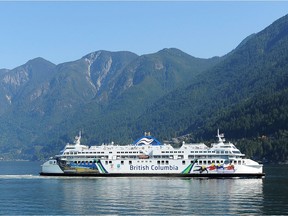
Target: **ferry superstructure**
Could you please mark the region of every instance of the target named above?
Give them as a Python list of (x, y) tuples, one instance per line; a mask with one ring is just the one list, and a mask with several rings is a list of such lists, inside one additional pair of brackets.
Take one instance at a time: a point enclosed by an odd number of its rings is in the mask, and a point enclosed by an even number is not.
[(202, 143), (182, 143), (181, 148), (175, 148), (170, 144), (163, 144), (153, 137), (148, 133), (133, 143), (128, 145), (116, 145), (113, 143), (90, 147), (81, 144), (81, 134), (77, 135), (73, 144), (68, 143), (60, 153), (43, 164), (41, 175), (68, 176), (167, 176), (200, 177), (264, 177), (263, 165), (255, 161), (246, 158), (234, 144), (229, 142), (225, 142), (224, 135), (220, 134), (218, 129), (217, 133), (218, 143), (212, 143), (210, 147)]

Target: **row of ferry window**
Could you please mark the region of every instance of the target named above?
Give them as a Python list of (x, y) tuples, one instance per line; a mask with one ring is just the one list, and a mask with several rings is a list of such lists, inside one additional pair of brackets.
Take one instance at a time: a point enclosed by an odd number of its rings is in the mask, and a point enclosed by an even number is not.
[[(231, 151), (192, 151), (189, 153), (194, 153), (192, 154), (197, 153), (195, 154), (200, 153), (212, 153), (221, 154), (225, 154), (232, 153)], [(163, 151), (160, 153), (184, 153), (184, 151)], [(240, 153), (239, 151), (233, 151), (233, 153)]]
[[(216, 156), (208, 155), (188, 155), (188, 159), (206, 159), (204, 158), (210, 159), (208, 158), (213, 158)], [(175, 157), (172, 155), (154, 155), (153, 158), (158, 159), (165, 159), (167, 158), (172, 159)], [(134, 155), (128, 156), (121, 156), (119, 155), (115, 158), (120, 159), (126, 159), (130, 158), (133, 159), (138, 158), (138, 157)], [(226, 159), (229, 157), (226, 155), (215, 155), (220, 158)], [(83, 158), (84, 157), (67, 156), (68, 157), (63, 157), (64, 159), (67, 158), (67, 159), (74, 158)], [(177, 155), (177, 158), (175, 159), (180, 159), (184, 158), (184, 155)], [(99, 158), (104, 159), (108, 159), (108, 155), (104, 156), (99, 157)], [(93, 156), (84, 156), (85, 159), (86, 158), (96, 158)], [(236, 156), (236, 158), (241, 158), (240, 156)]]
[[(200, 165), (220, 164), (226, 163), (224, 164), (226, 164), (230, 163), (235, 165), (239, 164), (237, 165), (245, 164), (245, 162), (240, 160), (229, 160), (231, 161), (225, 160), (226, 161), (222, 160), (198, 160), (197, 164), (198, 163)], [(83, 163), (88, 165), (93, 163), (93, 161), (74, 161), (74, 163), (83, 164)], [(157, 161), (157, 164), (165, 165), (169, 165), (169, 161), (165, 160), (167, 161), (161, 160), (163, 161)], [(141, 163), (152, 163), (152, 161), (144, 160), (139, 160), (136, 162)], [(112, 164), (112, 161), (105, 161), (105, 165)], [(183, 160), (182, 163), (184, 165), (185, 165), (187, 161)], [(124, 161), (120, 161), (121, 165), (124, 165)], [(129, 161), (129, 165), (132, 164), (132, 161)], [(190, 163), (194, 163), (194, 161), (190, 161)]]
[[(245, 164), (245, 162), (240, 160), (229, 160), (231, 161), (225, 160), (207, 160), (209, 161), (204, 160), (200, 160), (196, 162), (198, 163), (196, 164), (200, 165), (204, 165), (219, 164), (223, 164), (223, 163), (227, 164), (231, 163), (230, 164), (238, 165)], [(157, 164), (160, 165), (169, 165), (169, 161), (165, 160), (167, 161), (161, 160), (163, 161), (157, 161)], [(137, 163), (152, 163), (152, 161), (144, 160), (146, 161), (141, 160), (139, 161), (138, 159)], [(105, 165), (112, 164), (112, 161), (105, 161)], [(187, 162), (190, 163), (187, 161), (183, 160), (182, 163), (184, 166)], [(129, 165), (133, 164), (132, 163), (132, 161), (128, 161)], [(121, 161), (121, 165), (124, 165), (124, 161)], [(194, 161), (190, 161), (191, 164), (195, 162)]]
[[(105, 152), (67, 152), (63, 153), (68, 155), (71, 154), (73, 155), (74, 154), (105, 154)], [(134, 152), (128, 151), (130, 152), (117, 152), (117, 154), (139, 154), (139, 152), (133, 151)], [(109, 152), (109, 154), (112, 154), (112, 152)]]
[(243, 161), (239, 160), (224, 160), (226, 161), (220, 160), (207, 160), (209, 161), (203, 160), (198, 160), (198, 164), (201, 165), (217, 164), (221, 164), (225, 163), (226, 164), (230, 163), (235, 165), (239, 164), (237, 165), (245, 164), (245, 163), (244, 159)]
[(161, 153), (184, 153), (184, 151), (161, 151)]
[[(216, 152), (214, 151), (191, 151), (191, 153), (214, 153)], [(161, 153), (184, 153), (184, 151), (161, 151)], [(218, 151), (215, 153), (220, 153), (220, 151)], [(225, 153), (230, 153), (227, 151), (225, 151)], [(224, 151), (221, 151), (221, 153), (224, 153)]]
[(65, 152), (64, 155), (68, 155), (81, 154), (105, 154), (105, 152)]
[[(140, 152), (136, 151), (132, 151), (134, 152), (128, 151), (130, 152), (117, 152), (117, 154), (133, 154), (131, 153), (135, 154), (138, 154)], [(111, 151), (111, 153), (112, 153), (112, 152)]]
[[(215, 158), (215, 156), (219, 157), (220, 158), (228, 158), (228, 156), (226, 155), (188, 155), (188, 159), (193, 159), (208, 158)], [(175, 157), (172, 155), (154, 155), (153, 158), (168, 158), (172, 159)], [(184, 155), (177, 155), (177, 158), (175, 159), (179, 159), (184, 158)], [(240, 156), (236, 156), (236, 158), (240, 158)], [(131, 156), (130, 156), (129, 158), (135, 158)]]

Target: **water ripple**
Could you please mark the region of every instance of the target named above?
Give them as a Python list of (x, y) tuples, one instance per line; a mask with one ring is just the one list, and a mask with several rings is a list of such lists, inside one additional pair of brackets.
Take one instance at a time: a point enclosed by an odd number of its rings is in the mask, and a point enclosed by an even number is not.
[(101, 177), (90, 178), (52, 177), (43, 177), (36, 174), (10, 175), (4, 174), (0, 175), (0, 215), (94, 215), (98, 214), (119, 215), (235, 215), (256, 215), (275, 214), (288, 215), (287, 190), (287, 169), (281, 169), (273, 168), (274, 175), (268, 175), (263, 179), (218, 179), (172, 178), (154, 177), (150, 178), (132, 177), (111, 178)]

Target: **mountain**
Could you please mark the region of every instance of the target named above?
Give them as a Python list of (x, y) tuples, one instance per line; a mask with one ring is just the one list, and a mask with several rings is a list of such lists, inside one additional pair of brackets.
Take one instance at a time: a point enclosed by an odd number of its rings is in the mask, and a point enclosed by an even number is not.
[[(95, 138), (106, 137), (102, 136), (107, 133), (110, 140), (104, 140), (107, 141), (123, 139), (123, 136), (129, 138), (134, 137), (133, 126), (131, 123), (162, 97), (181, 86), (185, 86), (199, 74), (216, 64), (221, 58), (204, 59), (200, 59), (192, 57), (176, 49), (165, 49), (153, 54), (142, 56), (130, 64), (126, 69), (125, 76), (120, 81), (117, 86), (126, 86), (123, 80), (130, 81), (130, 88), (120, 96), (119, 96), (106, 107), (94, 123), (87, 125), (93, 125), (90, 131), (94, 134)], [(110, 131), (116, 126), (117, 131), (114, 136)], [(110, 124), (99, 124), (99, 122), (110, 122), (113, 121), (112, 125)], [(143, 132), (143, 127), (140, 133), (141, 135)]]
[[(64, 122), (55, 131), (68, 125), (72, 125), (64, 132), (73, 136), (77, 130), (83, 129), (87, 135), (87, 142), (94, 143), (109, 142), (113, 140), (117, 140), (123, 142), (131, 141), (131, 137), (133, 137), (131, 123), (157, 100), (180, 86), (188, 84), (190, 80), (196, 75), (211, 67), (221, 60), (220, 58), (204, 59), (200, 59), (192, 57), (185, 53), (177, 49), (165, 49), (153, 54), (140, 56), (126, 66), (117, 78), (113, 79), (109, 86), (109, 89), (105, 91), (109, 96), (103, 101), (97, 97), (81, 107), (75, 112), (74, 116)], [(72, 123), (77, 121), (77, 124)]]
[(49, 76), (53, 73), (53, 69), (55, 65), (47, 61), (42, 58), (37, 58), (27, 62), (26, 64), (16, 68), (12, 70), (5, 70), (0, 73), (0, 80), (1, 98), (0, 102), (2, 105), (0, 108), (0, 113), (6, 112), (5, 111), (13, 101), (19, 101), (27, 99), (22, 97), (26, 92), (32, 90), (30, 89), (35, 87), (39, 82), (45, 82)]
[[(203, 59), (195, 58), (177, 49), (165, 49), (153, 54), (139, 56), (133, 53), (125, 51), (121, 52), (97, 51), (89, 54), (76, 61), (56, 65), (41, 58), (37, 58), (29, 61), (25, 64), (12, 70), (3, 70), (0, 75), (1, 85), (1, 111), (0, 115), (1, 129), (0, 150), (5, 157), (11, 157), (34, 158), (52, 151), (58, 147), (55, 143), (61, 145), (67, 141), (68, 135), (73, 134), (80, 129), (84, 129), (91, 134), (90, 141), (102, 142), (107, 140), (121, 137), (122, 131), (143, 111), (156, 100), (180, 86), (187, 84), (190, 79), (218, 62), (221, 58)], [(114, 126), (115, 133), (108, 134)], [(126, 140), (130, 133), (124, 133)], [(115, 127), (120, 128), (117, 134)], [(128, 123), (123, 126), (123, 121)]]

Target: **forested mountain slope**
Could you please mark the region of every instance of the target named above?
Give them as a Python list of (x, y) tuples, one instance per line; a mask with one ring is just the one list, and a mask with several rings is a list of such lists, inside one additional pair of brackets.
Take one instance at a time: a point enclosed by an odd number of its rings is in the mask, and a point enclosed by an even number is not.
[[(54, 129), (59, 132), (59, 129), (69, 125), (65, 133), (72, 138), (77, 130), (83, 129), (86, 135), (83, 141), (91, 144), (98, 143), (116, 141), (121, 143), (130, 142), (139, 134), (135, 135), (133, 130), (135, 126), (134, 122), (148, 107), (153, 106), (154, 102), (165, 95), (181, 86), (189, 84), (189, 80), (193, 79), (199, 74), (221, 61), (221, 58), (203, 59), (195, 58), (177, 49), (165, 49), (155, 53), (141, 56), (133, 61), (123, 69), (121, 76), (113, 86), (115, 90), (111, 90), (110, 98), (113, 98), (107, 103), (100, 103), (97, 97), (79, 108), (75, 115), (64, 122), (65, 125), (60, 125)], [(142, 135), (144, 129), (139, 133)], [(55, 145), (52, 141), (50, 145)], [(125, 89), (123, 92), (121, 89)]]
[(131, 131), (126, 128), (148, 107), (161, 97), (182, 85), (186, 85), (188, 80), (193, 79), (196, 75), (220, 62), (221, 58), (203, 59), (195, 58), (177, 49), (165, 49), (153, 54), (139, 56), (130, 52), (119, 52), (99, 51), (91, 53), (78, 60), (55, 65), (41, 58), (34, 59), (21, 66), (11, 70), (0, 70), (1, 90), (0, 101), (1, 109), (0, 118), (1, 126), (0, 151), (4, 158), (38, 158), (56, 151), (80, 130), (86, 130), (86, 142), (91, 143), (108, 141), (112, 139), (122, 141), (132, 136)]
[[(211, 69), (201, 74), (192, 81), (190, 85), (184, 88), (178, 89), (159, 101), (145, 113), (142, 117), (137, 120), (139, 128), (143, 128), (151, 122), (160, 124), (153, 124), (153, 130), (166, 137), (181, 135), (188, 133), (192, 133), (195, 139), (207, 139), (213, 134), (218, 127), (223, 130), (232, 138), (246, 140), (248, 145), (242, 144), (242, 147), (246, 149), (250, 156), (257, 152), (261, 152), (265, 151), (265, 155), (259, 153), (257, 157), (262, 159), (263, 155), (271, 161), (286, 161), (288, 150), (287, 142), (288, 108), (287, 98), (288, 78), (288, 15), (274, 22), (274, 23), (262, 31), (249, 37), (234, 50), (225, 56), (223, 61)], [(269, 149), (282, 156), (277, 156), (271, 157), (272, 152), (267, 153), (267, 149), (263, 149), (267, 142), (274, 147)], [(254, 140), (259, 138), (265, 137), (264, 142), (261, 138), (258, 143)]]

